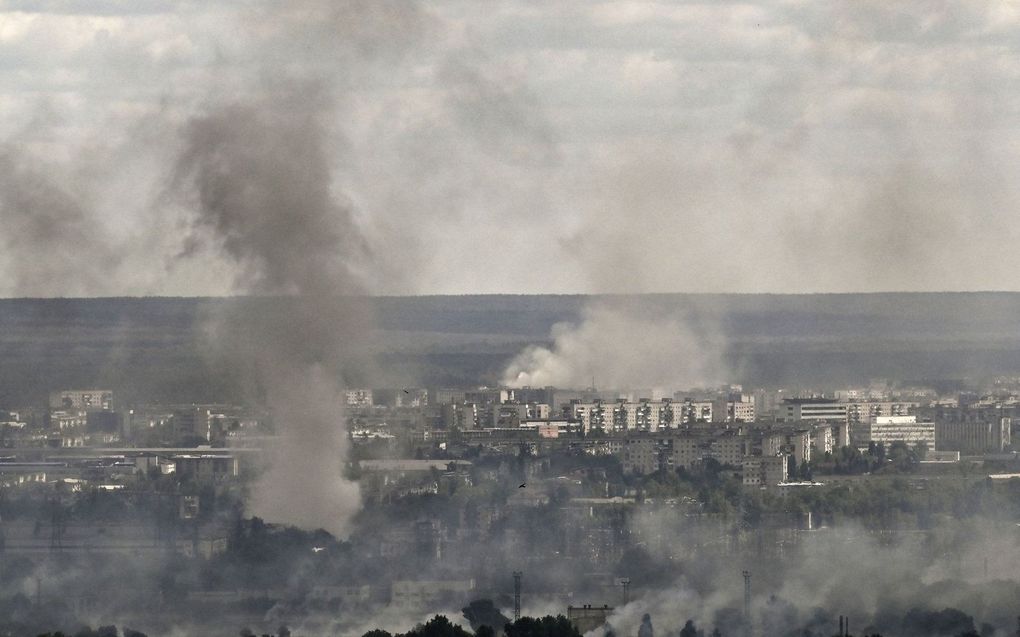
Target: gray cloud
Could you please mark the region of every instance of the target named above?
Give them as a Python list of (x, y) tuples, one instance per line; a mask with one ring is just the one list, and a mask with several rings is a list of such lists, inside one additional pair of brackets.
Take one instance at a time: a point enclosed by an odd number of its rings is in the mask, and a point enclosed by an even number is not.
[(88, 294), (97, 291), (113, 292), (122, 260), (101, 222), (90, 215), (91, 192), (79, 177), (68, 173), (65, 166), (51, 163), (37, 157), (21, 144), (13, 142), (0, 146), (0, 221), (4, 229), (2, 235), (3, 255), (0, 259), (8, 281), (7, 292), (15, 296)]
[[(1016, 163), (1019, 69), (1013, 8), (1000, 4), (894, 2), (848, 8), (838, 3), (565, 3), (543, 7), (521, 1), (489, 6), (450, 0), (424, 3), (152, 3), (128, 9), (115, 2), (6, 4), (0, 108), (6, 138), (26, 128), (41, 97), (59, 113), (61, 125), (34, 130), (25, 140), (32, 152), (70, 157), (92, 131), (159, 118), (172, 129), (209, 103), (228, 104), (259, 97), (267, 67), (295, 81), (323, 82), (335, 107), (325, 119), (332, 138), (326, 149), (333, 181), (353, 206), (352, 220), (368, 249), (388, 255), (360, 274), (371, 292), (578, 291), (772, 291), (1014, 288), (1012, 258), (980, 259), (965, 245), (1006, 255), (1017, 234), (1011, 212), (1020, 195), (1002, 167)], [(199, 282), (194, 271), (210, 267), (243, 275), (227, 254), (198, 249), (165, 273), (158, 270), (181, 246), (135, 239), (120, 249), (136, 274), (113, 285), (124, 293), (225, 293), (235, 276)], [(145, 207), (123, 200), (94, 213), (140, 226)], [(162, 229), (186, 222), (187, 211), (178, 211), (160, 221)], [(935, 258), (950, 251), (963, 252), (953, 268)], [(106, 288), (82, 285), (64, 290), (102, 294)], [(26, 289), (59, 294), (61, 287), (32, 284)], [(123, 195), (99, 191), (98, 200)], [(827, 241), (805, 240), (828, 232)]]

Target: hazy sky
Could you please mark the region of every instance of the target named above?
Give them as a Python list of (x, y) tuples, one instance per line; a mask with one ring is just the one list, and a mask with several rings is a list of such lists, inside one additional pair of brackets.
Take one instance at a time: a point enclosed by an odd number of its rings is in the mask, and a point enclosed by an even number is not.
[(324, 94), (330, 189), (358, 248), (348, 265), (373, 293), (672, 291), (797, 292), (823, 291), (1019, 289), (1020, 196), (1020, 5), (1006, 2), (703, 2), (398, 2), (394, 0), (200, 1), (0, 1), (0, 295), (224, 294), (246, 289), (226, 237), (210, 233), (172, 186), (190, 122), (222, 104), (243, 104), (292, 81), (314, 101)]

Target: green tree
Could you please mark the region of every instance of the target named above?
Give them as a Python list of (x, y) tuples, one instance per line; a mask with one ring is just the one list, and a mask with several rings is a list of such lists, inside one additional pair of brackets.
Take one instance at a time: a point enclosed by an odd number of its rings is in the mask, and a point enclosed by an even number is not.
[(446, 617), (442, 615), (437, 615), (423, 625), (418, 626), (407, 633), (402, 637), (473, 637), (471, 633), (460, 627), (454, 624)]
[(555, 617), (547, 616), (540, 618), (523, 617), (514, 622), (506, 625), (505, 637), (582, 637), (575, 626), (565, 617), (559, 614)]

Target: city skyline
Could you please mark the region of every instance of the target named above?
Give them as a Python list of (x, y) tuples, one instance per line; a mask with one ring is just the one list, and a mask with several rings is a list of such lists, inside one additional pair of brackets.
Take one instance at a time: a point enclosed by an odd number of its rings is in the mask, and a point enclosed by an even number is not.
[(0, 0), (0, 635), (323, 637), (656, 637), (871, 637), (1007, 637), (1020, 631), (1020, 228), (1020, 4), (970, 1), (659, 0)]

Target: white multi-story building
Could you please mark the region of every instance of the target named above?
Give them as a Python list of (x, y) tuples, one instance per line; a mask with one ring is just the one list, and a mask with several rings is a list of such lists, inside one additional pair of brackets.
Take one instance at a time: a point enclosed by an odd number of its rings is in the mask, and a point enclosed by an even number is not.
[(713, 405), (712, 401), (696, 401), (687, 399), (679, 403), (681, 410), (681, 423), (688, 424), (702, 422), (713, 422)]
[(582, 429), (586, 434), (595, 430), (600, 430), (607, 433), (612, 431), (612, 412), (609, 407), (612, 403), (593, 402), (595, 403), (575, 403), (571, 405), (571, 417), (581, 423)]
[(711, 402), (677, 402), (667, 399), (662, 400), (618, 401), (599, 401), (588, 403), (572, 403), (570, 411), (570, 418), (580, 421), (586, 433), (595, 429), (600, 429), (608, 433), (621, 433), (635, 431), (653, 432), (668, 429), (674, 429), (686, 424), (711, 421), (712, 407)]
[(738, 435), (734, 432), (728, 432), (722, 435), (684, 434), (673, 433), (657, 435), (648, 435), (636, 434), (625, 438), (619, 451), (624, 471), (648, 474), (661, 469), (691, 468), (707, 459), (712, 459), (724, 465), (739, 467), (750, 450), (750, 442), (747, 436)]
[(872, 418), (891, 416), (903, 416), (914, 415), (919, 403), (913, 402), (873, 401), (862, 401), (858, 402), (847, 402), (847, 418), (850, 423), (860, 423)]
[(752, 422), (756, 420), (756, 415), (755, 404), (751, 397), (744, 397), (744, 399), (737, 401), (731, 401), (727, 404), (728, 422)]
[(831, 422), (848, 421), (848, 404), (829, 399), (812, 398), (808, 399), (784, 399), (782, 404), (778, 406), (777, 421), (781, 422), (823, 420)]
[(871, 443), (889, 445), (895, 442), (902, 442), (912, 447), (919, 443), (925, 443), (929, 449), (935, 449), (935, 423), (928, 421), (919, 423), (916, 416), (878, 416), (867, 421), (854, 424), (851, 431), (854, 445), (860, 448), (867, 448)]
[(345, 404), (349, 407), (368, 407), (373, 405), (373, 391), (370, 389), (349, 389), (345, 391)]
[(86, 390), (67, 390), (51, 392), (49, 396), (50, 409), (62, 410), (111, 410), (113, 401), (112, 390), (88, 389)]

